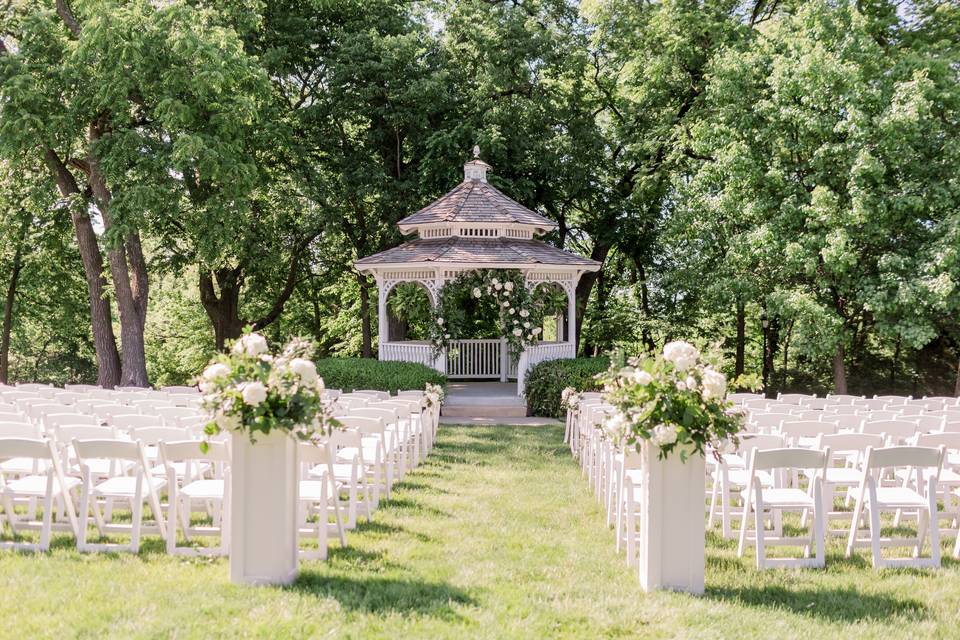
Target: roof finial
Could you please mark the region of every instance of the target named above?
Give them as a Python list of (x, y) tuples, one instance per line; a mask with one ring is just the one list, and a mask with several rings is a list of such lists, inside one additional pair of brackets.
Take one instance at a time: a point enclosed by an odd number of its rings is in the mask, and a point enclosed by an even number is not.
[(486, 182), (486, 173), (490, 166), (479, 159), (480, 151), (479, 145), (474, 145), (473, 150), (474, 158), (464, 165), (464, 179), (467, 181), (471, 180), (483, 182)]
[(473, 150), (473, 155), (475, 159), (479, 159), (480, 155), (480, 149), (479, 145), (474, 145)]

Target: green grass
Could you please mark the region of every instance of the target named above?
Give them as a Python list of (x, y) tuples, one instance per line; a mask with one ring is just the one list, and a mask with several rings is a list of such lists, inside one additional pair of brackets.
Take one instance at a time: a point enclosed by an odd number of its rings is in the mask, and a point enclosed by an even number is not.
[(138, 556), (76, 553), (71, 538), (58, 538), (55, 549), (45, 556), (0, 552), (0, 635), (19, 638), (187, 637), (476, 638), (606, 638), (610, 637), (829, 638), (847, 634), (855, 638), (957, 637), (960, 629), (960, 564), (946, 560), (943, 571), (871, 570), (866, 554), (844, 561), (839, 543), (830, 544), (827, 570), (755, 571), (751, 557), (738, 560), (733, 546), (711, 535), (708, 542), (707, 593), (703, 598), (670, 593), (642, 594), (636, 576), (615, 552), (613, 536), (569, 453), (560, 443), (562, 427), (445, 427), (430, 460), (410, 475), (369, 523), (349, 535), (349, 548), (334, 550), (328, 563), (304, 563), (299, 581), (290, 588), (247, 588), (230, 585), (225, 561), (175, 559), (165, 556), (154, 541)]

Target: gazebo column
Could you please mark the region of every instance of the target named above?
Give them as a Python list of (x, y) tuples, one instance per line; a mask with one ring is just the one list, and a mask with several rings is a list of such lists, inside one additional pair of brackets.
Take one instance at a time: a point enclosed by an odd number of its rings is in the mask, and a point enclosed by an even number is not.
[(568, 341), (571, 345), (572, 349), (572, 357), (576, 357), (577, 353), (576, 318), (576, 278), (566, 287), (568, 296), (568, 312), (567, 329)]
[(387, 293), (384, 288), (384, 281), (377, 275), (376, 280), (378, 291), (378, 358), (382, 360), (383, 348), (385, 343), (389, 341), (389, 323), (387, 311)]

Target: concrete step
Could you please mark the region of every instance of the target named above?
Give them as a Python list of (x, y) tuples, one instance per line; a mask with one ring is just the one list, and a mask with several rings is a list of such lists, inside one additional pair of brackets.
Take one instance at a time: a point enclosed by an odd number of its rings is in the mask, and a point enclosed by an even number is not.
[(446, 417), (471, 418), (525, 417), (527, 412), (525, 403), (506, 403), (488, 404), (470, 403), (444, 404), (441, 408), (441, 415)]

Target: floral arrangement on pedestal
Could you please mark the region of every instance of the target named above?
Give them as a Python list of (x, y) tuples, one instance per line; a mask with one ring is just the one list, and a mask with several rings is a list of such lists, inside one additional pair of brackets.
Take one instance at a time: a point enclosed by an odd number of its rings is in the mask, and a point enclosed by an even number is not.
[(523, 275), (519, 270), (495, 269), (483, 269), (461, 273), (458, 277), (444, 285), (440, 292), (438, 303), (434, 310), (430, 339), (437, 357), (448, 347), (451, 340), (459, 337), (464, 319), (458, 300), (465, 296), (480, 301), (490, 301), (496, 304), (499, 331), (507, 340), (510, 346), (510, 353), (518, 357), (526, 345), (536, 342), (542, 337), (542, 325), (546, 303), (542, 296), (536, 295), (527, 288)]
[(691, 454), (704, 454), (709, 446), (717, 455), (729, 451), (737, 442), (737, 435), (742, 429), (743, 419), (726, 399), (727, 381), (724, 375), (704, 359), (694, 346), (685, 341), (667, 343), (662, 353), (652, 357), (632, 358), (625, 367), (613, 367), (600, 377), (604, 385), (604, 397), (616, 410), (605, 421), (604, 430), (609, 438), (639, 448), (640, 441), (648, 441), (659, 449), (659, 458), (665, 458), (675, 450), (684, 461)]
[(433, 408), (431, 407), (442, 405), (443, 401), (445, 398), (445, 392), (442, 386), (431, 383), (427, 383), (425, 387), (425, 397), (427, 406)]
[(561, 393), (561, 407), (567, 411), (575, 411), (578, 407), (582, 399), (582, 395), (573, 387), (565, 387)]
[(245, 431), (253, 442), (258, 434), (266, 435), (276, 430), (284, 431), (301, 440), (312, 441), (327, 437), (339, 424), (332, 416), (332, 405), (324, 397), (324, 382), (318, 375), (314, 364), (307, 356), (313, 352), (312, 342), (294, 338), (276, 355), (270, 354), (266, 338), (256, 333), (250, 333), (237, 340), (229, 353), (217, 356), (203, 372), (198, 381), (202, 396), (202, 405), (213, 417), (204, 432), (210, 437), (222, 431)]

